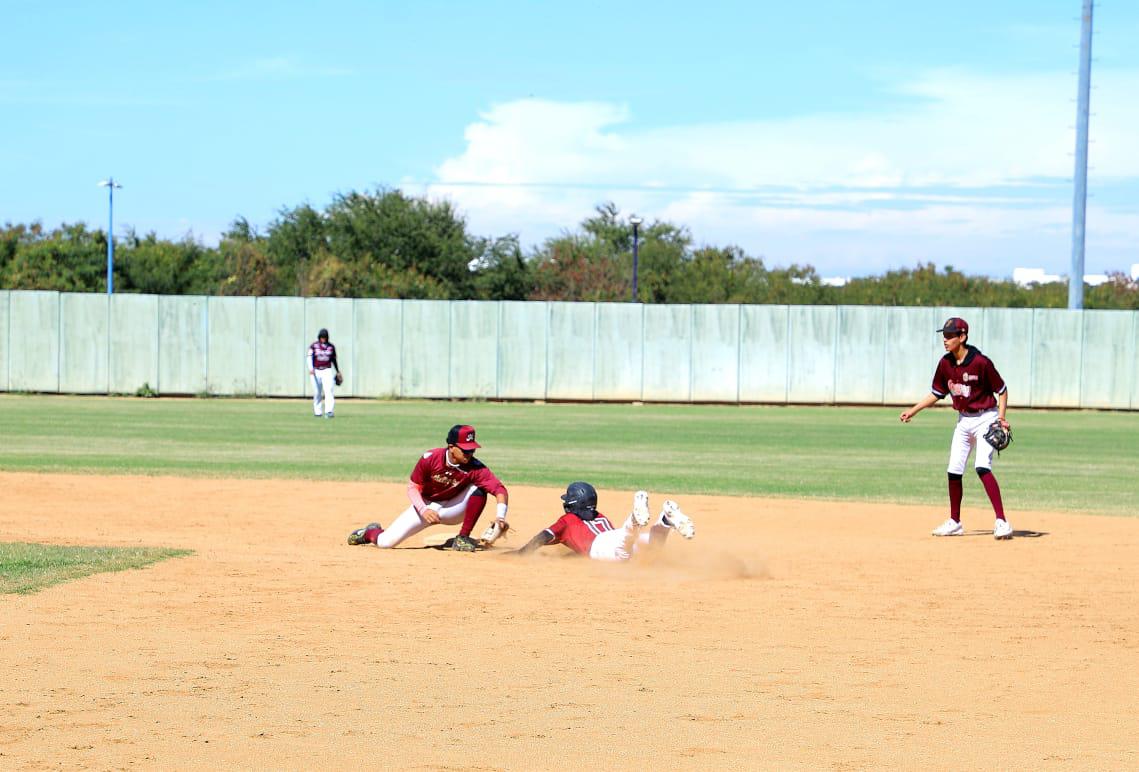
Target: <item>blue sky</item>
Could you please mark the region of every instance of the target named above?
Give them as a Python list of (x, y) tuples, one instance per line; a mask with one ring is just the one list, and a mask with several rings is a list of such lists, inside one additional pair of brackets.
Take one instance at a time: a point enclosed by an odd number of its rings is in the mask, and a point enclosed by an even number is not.
[[(811, 263), (825, 276), (867, 275), (928, 261), (972, 272), (1007, 277), (1017, 265), (1066, 274), (1070, 257), (1080, 0), (930, 3), (816, 1), (809, 4), (762, 2), (345, 2), (49, 3), (9, 0), (3, 4), (4, 45), (0, 47), (0, 220), (106, 224), (106, 194), (95, 183), (112, 174), (125, 186), (116, 196), (116, 233), (127, 227), (213, 242), (237, 215), (265, 226), (280, 208), (307, 202), (322, 208), (334, 193), (384, 186), (455, 202), (474, 233), (491, 236), (516, 232), (526, 247), (575, 227), (601, 202), (612, 200), (625, 212), (687, 225), (698, 243), (738, 245), (772, 265)], [(1097, 6), (1094, 48), (1086, 271), (1129, 270), (1139, 256), (1139, 4), (1112, 0)]]

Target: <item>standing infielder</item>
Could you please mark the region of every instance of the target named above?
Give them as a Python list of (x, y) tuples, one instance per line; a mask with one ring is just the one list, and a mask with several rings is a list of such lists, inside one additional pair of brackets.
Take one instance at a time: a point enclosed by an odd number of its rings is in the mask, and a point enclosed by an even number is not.
[(932, 532), (934, 536), (959, 536), (964, 532), (960, 521), (963, 490), (962, 480), (970, 453), (975, 449), (975, 469), (992, 504), (996, 517), (993, 533), (995, 539), (1011, 539), (1013, 530), (1004, 513), (999, 485), (991, 470), (995, 448), (984, 439), (989, 426), (996, 420), (1004, 430), (1009, 431), (1009, 424), (1005, 418), (1008, 398), (1007, 386), (991, 360), (985, 356), (975, 347), (967, 344), (969, 327), (965, 320), (955, 317), (947, 320), (941, 329), (947, 353), (939, 360), (932, 382), (931, 393), (900, 414), (900, 420), (906, 424), (919, 412), (950, 394), (953, 406), (959, 413), (951, 444), (948, 468), (948, 487), (950, 506), (950, 517)]
[(605, 515), (597, 510), (597, 491), (588, 482), (571, 482), (561, 497), (565, 514), (548, 528), (540, 532), (514, 554), (522, 555), (532, 552), (545, 545), (561, 543), (575, 552), (596, 560), (611, 561), (626, 561), (646, 547), (658, 548), (664, 544), (670, 530), (675, 530), (686, 539), (694, 538), (695, 527), (691, 519), (681, 511), (675, 501), (666, 500), (656, 522), (645, 535), (640, 530), (648, 525), (650, 517), (648, 492), (638, 491), (634, 496), (632, 511), (620, 528), (615, 527)]
[(319, 331), (317, 340), (309, 346), (306, 359), (308, 371), (313, 380), (314, 389), (313, 402), (314, 416), (320, 418), (323, 412), (328, 419), (334, 418), (334, 385), (343, 381), (338, 364), (335, 346), (329, 340), (329, 332), (323, 328)]
[(496, 525), (501, 533), (509, 529), (506, 520), (509, 492), (492, 471), (474, 456), (475, 450), (481, 446), (476, 440), (476, 430), (468, 425), (455, 425), (448, 432), (446, 446), (425, 452), (414, 467), (406, 490), (411, 504), (386, 530), (374, 522), (349, 534), (349, 545), (373, 544), (382, 548), (391, 548), (431, 525), (442, 523), (450, 525), (462, 524), (459, 535), (454, 538), (451, 548), (457, 551), (474, 552), (478, 545), (470, 535), (487, 502), (488, 493), (497, 499)]

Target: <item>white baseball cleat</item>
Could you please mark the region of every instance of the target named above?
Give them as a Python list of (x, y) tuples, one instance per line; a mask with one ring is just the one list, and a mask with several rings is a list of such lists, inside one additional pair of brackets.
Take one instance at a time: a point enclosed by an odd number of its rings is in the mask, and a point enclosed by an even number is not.
[(651, 516), (649, 508), (649, 495), (645, 490), (635, 492), (631, 515), (635, 524), (639, 527), (643, 527), (647, 525)]
[(963, 535), (963, 528), (960, 522), (950, 518), (932, 531), (932, 535), (940, 537), (945, 536), (958, 536)]
[(692, 539), (695, 534), (695, 526), (691, 518), (683, 512), (674, 500), (666, 500), (663, 505), (660, 517), (663, 524), (674, 529), (685, 539)]
[(1010, 523), (1004, 519), (997, 519), (995, 522), (993, 533), (994, 538), (998, 540), (1010, 540), (1013, 536), (1013, 529)]

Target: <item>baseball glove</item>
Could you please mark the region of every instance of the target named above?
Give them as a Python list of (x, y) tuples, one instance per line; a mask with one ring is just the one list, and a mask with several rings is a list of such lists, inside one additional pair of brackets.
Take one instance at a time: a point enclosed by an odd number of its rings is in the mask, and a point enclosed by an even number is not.
[(480, 540), (480, 544), (485, 548), (490, 546), (501, 537), (506, 534), (510, 527), (508, 523), (504, 520), (501, 521), (497, 520), (485, 529)]
[(1007, 448), (1012, 443), (1012, 436), (1011, 427), (1004, 429), (999, 420), (991, 423), (986, 432), (984, 438), (991, 446), (999, 452)]
[(337, 372), (334, 378), (334, 382), (337, 386), (342, 385), (344, 379), (342, 374), (339, 372)]

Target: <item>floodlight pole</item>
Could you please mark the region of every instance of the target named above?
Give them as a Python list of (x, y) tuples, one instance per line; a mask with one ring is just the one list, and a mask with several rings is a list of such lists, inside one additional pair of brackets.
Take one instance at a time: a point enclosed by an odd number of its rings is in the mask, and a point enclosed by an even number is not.
[(1073, 212), (1071, 269), (1069, 277), (1068, 309), (1083, 309), (1083, 294), (1085, 259), (1085, 240), (1088, 144), (1093, 6), (1093, 0), (1083, 0), (1078, 92), (1076, 151)]
[(629, 220), (633, 228), (633, 258), (632, 281), (632, 302), (639, 302), (638, 293), (638, 276), (639, 226), (644, 220), (634, 214)]
[(111, 177), (106, 180), (99, 183), (99, 187), (108, 187), (108, 227), (107, 250), (107, 272), (106, 277), (107, 295), (113, 294), (113, 275), (114, 253), (113, 220), (113, 193), (116, 188), (123, 187)]

